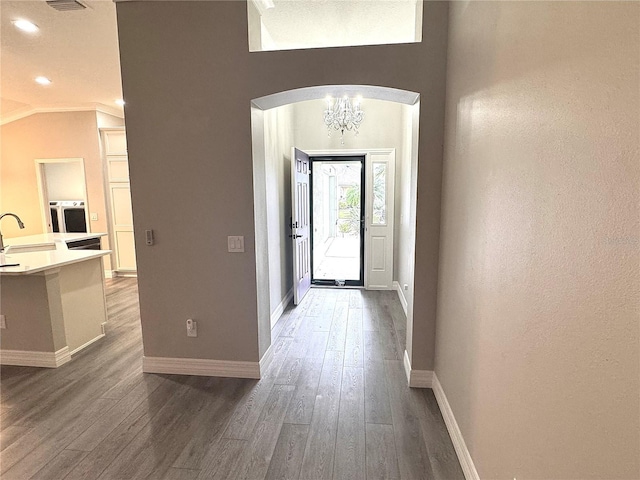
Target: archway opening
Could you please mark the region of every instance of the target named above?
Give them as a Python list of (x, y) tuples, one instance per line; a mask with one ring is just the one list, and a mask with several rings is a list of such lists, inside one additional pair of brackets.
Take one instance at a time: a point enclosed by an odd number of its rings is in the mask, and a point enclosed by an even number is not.
[[(330, 85), (309, 87), (277, 93), (252, 100), (251, 109), (253, 154), (254, 210), (256, 237), (256, 267), (260, 354), (262, 358), (271, 344), (271, 332), (286, 307), (291, 301), (294, 282), (293, 267), (293, 246), (290, 238), (292, 206), (291, 181), (292, 147), (318, 154), (325, 153), (336, 155), (368, 155), (372, 152), (393, 151), (396, 159), (395, 163), (393, 227), (393, 282), (389, 282), (388, 288), (396, 290), (406, 315), (406, 348), (411, 348), (413, 308), (413, 287), (415, 256), (415, 234), (418, 152), (419, 94), (394, 88), (363, 85)], [(323, 121), (323, 112), (326, 108), (326, 96), (339, 98), (345, 95), (352, 97), (360, 96), (365, 117), (357, 135), (346, 131), (342, 140), (340, 133), (330, 135)]]

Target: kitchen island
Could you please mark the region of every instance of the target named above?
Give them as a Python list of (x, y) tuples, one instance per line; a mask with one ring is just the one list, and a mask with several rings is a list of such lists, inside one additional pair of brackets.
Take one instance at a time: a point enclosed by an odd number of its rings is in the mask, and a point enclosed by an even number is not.
[[(25, 237), (7, 240), (9, 248), (0, 255), (0, 266), (0, 309), (2, 328), (0, 332), (0, 364), (55, 368), (71, 360), (71, 356), (105, 336), (104, 328), (107, 318), (102, 257), (112, 252), (105, 250), (70, 250), (65, 246), (68, 238), (44, 239), (41, 243)], [(92, 233), (92, 238), (101, 235)], [(20, 242), (25, 248), (19, 248)]]
[(5, 239), (5, 253), (16, 252), (23, 252), (49, 250), (59, 249), (62, 250), (73, 249), (75, 245), (90, 240), (100, 241), (100, 238), (106, 236), (106, 233), (46, 233)]

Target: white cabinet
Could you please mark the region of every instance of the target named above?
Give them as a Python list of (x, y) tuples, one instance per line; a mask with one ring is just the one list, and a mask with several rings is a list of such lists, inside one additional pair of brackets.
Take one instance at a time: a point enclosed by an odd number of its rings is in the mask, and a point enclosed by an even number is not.
[(118, 155), (122, 155), (126, 157), (127, 153), (126, 134), (124, 130), (112, 130), (104, 129), (104, 149), (107, 156)]
[(128, 160), (126, 144), (126, 132), (122, 129), (103, 129), (102, 133), (108, 182), (109, 207), (112, 239), (116, 270), (120, 274), (134, 273), (136, 269), (136, 262), (129, 175)]

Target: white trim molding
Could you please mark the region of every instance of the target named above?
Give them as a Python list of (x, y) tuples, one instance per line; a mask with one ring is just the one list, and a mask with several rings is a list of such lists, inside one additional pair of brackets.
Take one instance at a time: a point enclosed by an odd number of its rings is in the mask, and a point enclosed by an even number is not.
[(112, 107), (99, 103), (90, 103), (88, 104), (65, 105), (65, 106), (56, 105), (36, 107), (29, 105), (25, 107), (15, 110), (4, 116), (0, 120), (0, 126), (38, 113), (56, 113), (92, 111), (104, 113), (120, 118), (124, 118), (122, 109)]
[(204, 376), (243, 378), (260, 379), (260, 362), (232, 361), (205, 359), (181, 358), (155, 357), (150, 357), (144, 356), (142, 367), (144, 373), (151, 373)]
[(102, 333), (89, 341), (70, 352), (70, 355), (73, 355), (79, 352), (90, 345), (101, 339), (105, 337), (105, 328), (106, 322), (105, 322), (101, 324)]
[(26, 366), (52, 368), (56, 368), (70, 361), (71, 355), (67, 346), (55, 352), (24, 351), (14, 350), (0, 350), (0, 364), (5, 365)]
[(281, 302), (271, 314), (270, 319), (271, 328), (272, 330), (282, 315), (287, 306), (289, 305), (293, 298), (293, 286), (287, 293)]
[(432, 388), (444, 420), (466, 480), (480, 480), (480, 478), (453, 413), (444, 391), (435, 373), (433, 375)]
[(113, 270), (113, 278), (119, 277), (128, 278), (137, 278), (137, 271), (123, 270)]
[(416, 370), (411, 368), (411, 364), (408, 353), (405, 349), (404, 356), (404, 364), (405, 372), (407, 376), (407, 380), (410, 387), (415, 388), (432, 388), (432, 383), (434, 372), (429, 370)]
[(271, 343), (269, 347), (259, 362), (260, 378), (261, 378), (263, 373), (267, 370), (271, 363), (273, 359), (274, 353), (274, 348), (273, 350), (274, 343)]
[(399, 282), (395, 281), (393, 281), (393, 287), (397, 292), (399, 299), (404, 311), (406, 317), (408, 309), (408, 304), (405, 296), (404, 291)]

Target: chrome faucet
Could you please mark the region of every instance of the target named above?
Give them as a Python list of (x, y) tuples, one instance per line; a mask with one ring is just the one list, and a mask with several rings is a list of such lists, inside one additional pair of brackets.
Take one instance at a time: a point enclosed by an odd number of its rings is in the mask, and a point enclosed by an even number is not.
[[(24, 229), (26, 227), (25, 226), (21, 219), (16, 215), (12, 213), (5, 213), (0, 215), (0, 220), (6, 216), (11, 216), (15, 218), (17, 222), (20, 229)], [(4, 246), (2, 234), (0, 231), (0, 252), (3, 252), (5, 247)]]

